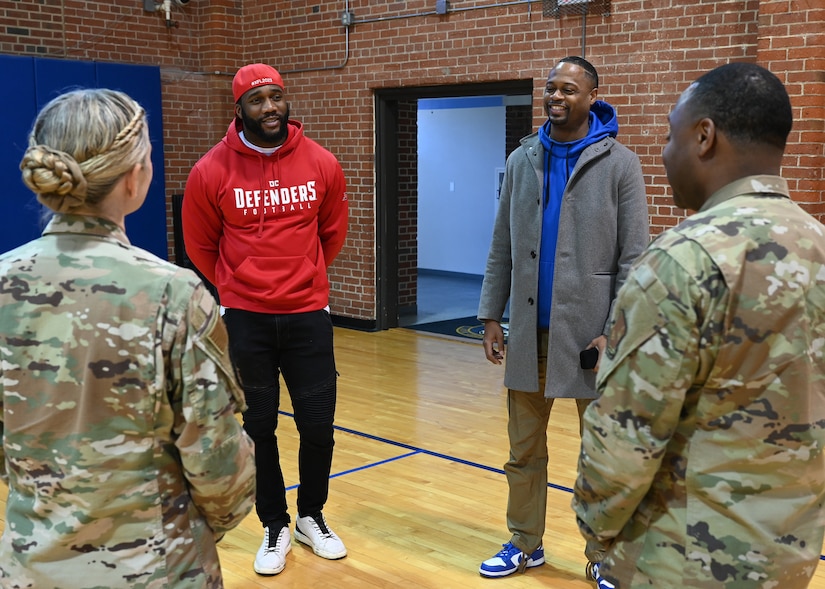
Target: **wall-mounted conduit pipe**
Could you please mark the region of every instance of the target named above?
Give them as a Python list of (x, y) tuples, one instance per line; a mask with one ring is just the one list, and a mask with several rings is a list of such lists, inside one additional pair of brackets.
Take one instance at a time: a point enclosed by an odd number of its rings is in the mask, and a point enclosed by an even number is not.
[[(492, 4), (479, 5), (454, 9), (448, 8), (447, 13), (455, 12), (456, 13), (460, 12), (520, 5), (527, 5), (531, 11), (532, 4), (542, 0), (513, 0), (508, 2), (500, 2)], [(436, 11), (427, 11), (427, 12), (404, 14), (391, 16), (356, 19), (354, 24), (362, 24), (387, 21), (430, 16), (444, 16)]]
[[(338, 65), (294, 69), (290, 70), (278, 69), (281, 74), (301, 73), (342, 69), (347, 65), (349, 57), (350, 35), (350, 27), (354, 25), (430, 16), (444, 16), (435, 11), (360, 19), (355, 18), (349, 9), (349, 0), (345, 0), (342, 19), (345, 29), (345, 39), (344, 58)], [(528, 15), (532, 13), (532, 4), (542, 0), (513, 0), (509, 1), (452, 9), (448, 9), (448, 12), (463, 12), (512, 6), (527, 5), (528, 9)], [(219, 75), (234, 76), (234, 73), (216, 71), (214, 72), (202, 72), (203, 75)]]
[(295, 69), (291, 70), (277, 70), (282, 74), (301, 73), (308, 72), (334, 70), (341, 69), (345, 67), (348, 62), (349, 56), (350, 34), (350, 26), (352, 25), (351, 14), (349, 10), (349, 0), (345, 0), (344, 11), (342, 17), (342, 22), (345, 28), (345, 44), (343, 61), (338, 65), (319, 67)]

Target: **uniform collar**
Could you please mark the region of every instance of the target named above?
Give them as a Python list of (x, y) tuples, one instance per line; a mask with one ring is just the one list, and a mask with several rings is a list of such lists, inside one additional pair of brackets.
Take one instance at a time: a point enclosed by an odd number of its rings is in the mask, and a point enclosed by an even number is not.
[(732, 198), (743, 195), (770, 196), (782, 196), (790, 199), (789, 187), (786, 180), (780, 176), (770, 175), (755, 175), (741, 178), (724, 186), (708, 198), (699, 211), (705, 211)]
[(90, 235), (94, 235), (114, 239), (126, 245), (130, 245), (130, 242), (124, 231), (115, 223), (103, 218), (84, 215), (79, 215), (56, 213), (49, 222), (43, 231), (43, 235), (72, 233), (75, 234), (80, 233)]

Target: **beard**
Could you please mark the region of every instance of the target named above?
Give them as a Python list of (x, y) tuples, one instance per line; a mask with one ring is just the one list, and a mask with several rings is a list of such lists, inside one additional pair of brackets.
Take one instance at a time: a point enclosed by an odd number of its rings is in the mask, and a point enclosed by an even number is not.
[(564, 125), (568, 122), (569, 118), (570, 112), (569, 108), (565, 108), (565, 110), (561, 113), (554, 112), (551, 110), (551, 106), (562, 106), (555, 104), (545, 104), (545, 113), (550, 121), (552, 125)]
[[(243, 124), (244, 134), (250, 142), (261, 147), (274, 147), (283, 144), (287, 138), (288, 132), (288, 123), (290, 111), (289, 106), (283, 116), (275, 115), (268, 115), (259, 119), (255, 119), (248, 115), (242, 105), (241, 110), (241, 118)], [(270, 118), (273, 116), (279, 116), (280, 120), (280, 128), (276, 131), (269, 131), (264, 129), (262, 123), (263, 118)]]

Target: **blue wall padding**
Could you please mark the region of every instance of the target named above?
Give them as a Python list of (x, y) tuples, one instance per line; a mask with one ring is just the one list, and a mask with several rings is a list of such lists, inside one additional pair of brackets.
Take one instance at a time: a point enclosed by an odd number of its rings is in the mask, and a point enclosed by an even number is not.
[(19, 163), (26, 148), (28, 135), (37, 113), (49, 100), (66, 91), (78, 88), (103, 87), (124, 91), (140, 103), (147, 112), (153, 149), (152, 156), (154, 175), (145, 203), (140, 209), (126, 218), (126, 231), (133, 244), (148, 250), (164, 259), (168, 259), (163, 148), (162, 109), (160, 73), (159, 67), (0, 55), (0, 78), (5, 91), (0, 94), (0, 126), (3, 136), (0, 146), (0, 185), (4, 193), (0, 201), (0, 252), (5, 252), (39, 236), (41, 231), (41, 207), (29, 189), (23, 184), (20, 176)]

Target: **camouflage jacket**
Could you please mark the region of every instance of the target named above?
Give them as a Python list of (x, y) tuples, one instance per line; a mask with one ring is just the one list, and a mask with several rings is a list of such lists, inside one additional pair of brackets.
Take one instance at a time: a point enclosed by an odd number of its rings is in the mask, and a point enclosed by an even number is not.
[(786, 181), (776, 176), (751, 176), (732, 183), (713, 195), (699, 212), (657, 238), (636, 262), (619, 296), (598, 378), (600, 397), (586, 412), (573, 507), (591, 559), (602, 560), (601, 573), (618, 588), (794, 589), (807, 587), (817, 565), (823, 541), (823, 508), (825, 481), (825, 227), (789, 199)]
[(132, 245), (117, 225), (92, 217), (56, 215), (38, 239), (0, 256), (0, 432), (3, 436), (0, 471), (9, 488), (5, 527), (0, 543), (0, 588), (180, 588), (223, 587), (215, 539), (237, 525), (252, 508), (254, 497), (254, 449), (234, 413), (246, 407), (228, 358), (226, 332), (214, 299), (191, 270), (182, 269)]

